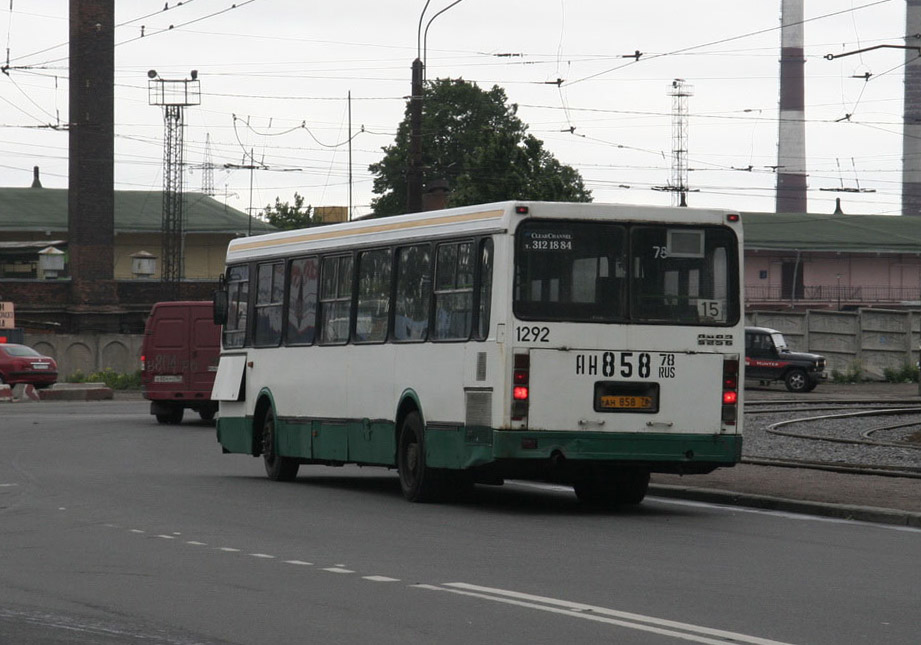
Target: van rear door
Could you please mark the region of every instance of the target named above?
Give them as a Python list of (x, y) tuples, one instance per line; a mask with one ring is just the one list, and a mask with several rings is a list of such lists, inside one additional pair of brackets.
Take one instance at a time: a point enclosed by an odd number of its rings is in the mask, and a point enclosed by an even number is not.
[(191, 313), (189, 337), (191, 338), (190, 348), (190, 390), (211, 392), (220, 355), (220, 327), (213, 322), (210, 306), (202, 306), (190, 309)]

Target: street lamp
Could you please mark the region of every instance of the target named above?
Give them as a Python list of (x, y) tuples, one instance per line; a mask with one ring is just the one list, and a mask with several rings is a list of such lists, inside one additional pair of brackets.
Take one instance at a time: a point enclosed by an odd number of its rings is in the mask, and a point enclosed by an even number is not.
[(419, 17), (417, 29), (417, 56), (412, 65), (412, 81), (410, 103), (410, 137), (409, 166), (407, 176), (407, 212), (420, 212), (422, 208), (422, 116), (424, 85), (424, 61), (427, 42), (427, 32), (432, 22), (439, 16), (463, 0), (456, 0), (432, 16), (425, 25), (424, 31), (422, 26), (424, 17), (431, 0), (427, 0)]

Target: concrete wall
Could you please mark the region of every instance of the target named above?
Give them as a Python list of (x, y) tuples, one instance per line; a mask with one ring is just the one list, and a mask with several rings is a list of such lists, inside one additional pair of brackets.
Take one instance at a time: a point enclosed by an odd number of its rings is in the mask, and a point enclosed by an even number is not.
[(52, 356), (58, 364), (60, 381), (65, 381), (70, 375), (79, 370), (86, 374), (103, 370), (109, 368), (118, 373), (132, 373), (140, 369), (140, 357), (143, 334), (35, 334), (25, 333), (24, 342), (44, 355)]
[(816, 310), (797, 312), (752, 311), (746, 314), (746, 324), (769, 327), (782, 331), (789, 346), (795, 350), (816, 352), (825, 355), (828, 360), (828, 369), (843, 372), (859, 365), (866, 380), (884, 380), (884, 369), (900, 369), (907, 364), (914, 365), (919, 359), (919, 345), (921, 341), (921, 311), (893, 311), (877, 309), (862, 309), (855, 312)]

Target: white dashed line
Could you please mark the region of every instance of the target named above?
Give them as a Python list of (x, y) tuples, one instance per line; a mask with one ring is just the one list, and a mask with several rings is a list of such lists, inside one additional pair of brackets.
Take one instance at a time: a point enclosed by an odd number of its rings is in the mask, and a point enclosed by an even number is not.
[(250, 553), (249, 555), (256, 558), (267, 559), (274, 559), (276, 556), (260, 553)]
[(242, 551), (239, 549), (229, 547), (220, 547), (219, 550), (225, 552), (232, 552), (234, 553)]
[(297, 560), (287, 560), (283, 563), (287, 564), (303, 566), (313, 566), (313, 564), (314, 563)]
[(356, 573), (352, 570), (339, 567), (330, 567), (328, 568), (323, 568), (322, 570), (327, 572), (343, 574), (347, 574)]
[(158, 538), (167, 539), (167, 540), (171, 540), (175, 539), (175, 536), (171, 535), (160, 534), (160, 535), (155, 536)]
[(202, 542), (196, 541), (186, 541), (186, 545), (187, 544), (194, 546), (207, 546), (207, 544)]
[(136, 529), (130, 529), (129, 531), (130, 533), (139, 534), (144, 534), (145, 532), (144, 530)]
[(398, 582), (401, 580), (399, 579), (383, 576), (378, 576), (363, 576), (362, 579), (377, 582)]

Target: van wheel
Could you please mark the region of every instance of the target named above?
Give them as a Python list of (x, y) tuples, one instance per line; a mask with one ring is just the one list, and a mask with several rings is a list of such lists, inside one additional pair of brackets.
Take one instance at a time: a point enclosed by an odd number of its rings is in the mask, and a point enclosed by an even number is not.
[(262, 451), (265, 468), (268, 477), (275, 481), (293, 481), (296, 477), (299, 467), (299, 462), (295, 459), (278, 455), (274, 415), (270, 408), (265, 415), (262, 430)]
[(198, 411), (200, 418), (204, 421), (212, 421), (215, 416), (217, 411), (215, 406), (211, 405), (206, 405), (208, 406), (203, 407)]
[(412, 502), (426, 502), (433, 501), (439, 497), (441, 490), (437, 472), (425, 464), (424, 435), (422, 422), (418, 412), (412, 412), (407, 415), (402, 425), (398, 442), (397, 462), (402, 493), (406, 499)]
[(180, 406), (172, 406), (168, 412), (164, 413), (159, 413), (155, 415), (158, 422), (162, 424), (177, 425), (181, 423), (184, 413), (184, 408)]
[(786, 387), (790, 392), (799, 393), (808, 391), (807, 388), (809, 380), (805, 372), (801, 369), (791, 369), (784, 378)]

